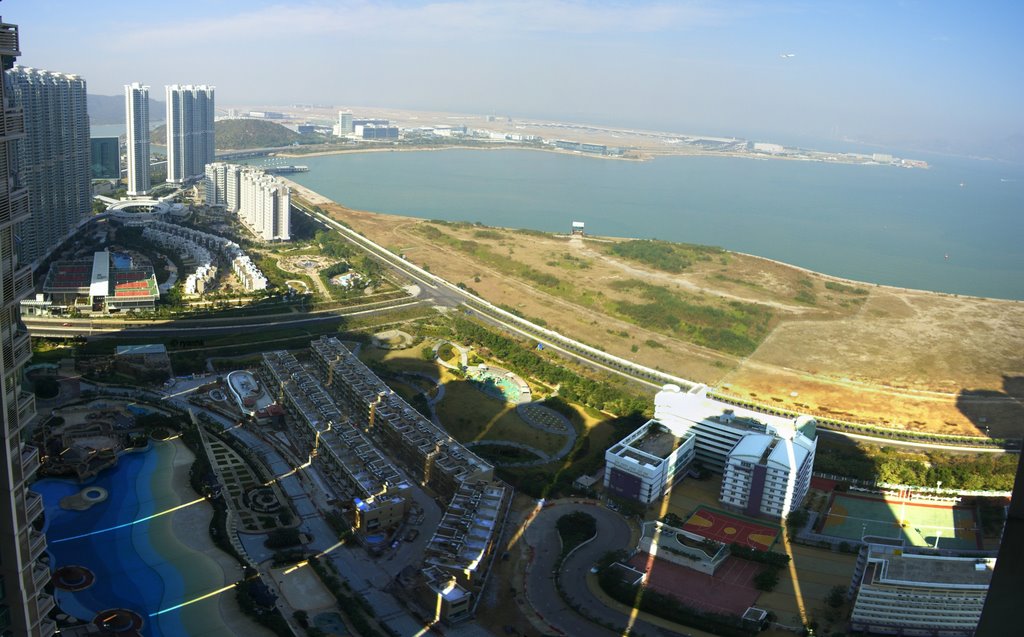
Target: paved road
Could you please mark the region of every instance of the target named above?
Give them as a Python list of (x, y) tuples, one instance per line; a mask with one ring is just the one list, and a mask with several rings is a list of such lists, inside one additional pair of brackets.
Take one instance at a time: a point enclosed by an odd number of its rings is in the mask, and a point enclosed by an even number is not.
[[(531, 604), (547, 623), (566, 635), (585, 635), (589, 637), (617, 637), (621, 635), (587, 619), (566, 605), (556, 588), (553, 569), (561, 548), (555, 523), (561, 516), (579, 511), (592, 515), (597, 523), (597, 538), (578, 549), (563, 565), (561, 580), (567, 597), (582, 606), (590, 616), (624, 627), (629, 619), (625, 615), (608, 607), (591, 592), (587, 584), (587, 576), (594, 563), (607, 552), (620, 549), (630, 550), (631, 529), (621, 516), (599, 505), (566, 502), (550, 505), (537, 514), (525, 533), (525, 538), (534, 555), (527, 575), (527, 596)], [(637, 620), (631, 634), (645, 637), (685, 635)]]

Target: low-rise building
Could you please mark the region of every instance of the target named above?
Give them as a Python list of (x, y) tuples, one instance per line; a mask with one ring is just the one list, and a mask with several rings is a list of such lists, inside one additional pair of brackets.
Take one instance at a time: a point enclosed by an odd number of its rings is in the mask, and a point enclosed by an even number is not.
[(403, 467), (414, 478), (444, 499), (452, 498), (463, 483), (490, 482), (493, 478), (493, 467), (456, 441), (442, 429), (423, 416), (392, 390), (336, 338), (323, 337), (311, 343), (313, 362), (326, 390), (341, 404), (353, 414), (353, 424), (377, 440)]
[(343, 501), (353, 527), (363, 535), (396, 528), (403, 520), (410, 507), (409, 486), (396, 469), (360, 431), (353, 427), (313, 375), (306, 371), (293, 355), (284, 350), (262, 354), (261, 379), (284, 409), (298, 439), (313, 449), (312, 458)]
[(926, 635), (930, 637), (971, 637), (978, 624), (995, 564), (995, 558), (969, 558), (905, 553), (900, 547), (872, 544), (862, 550), (859, 578), (854, 583), (857, 589), (850, 623), (852, 630), (875, 634)]
[[(701, 466), (724, 474), (721, 501), (726, 505), (754, 515), (785, 517), (791, 509), (800, 505), (809, 488), (816, 445), (816, 421), (808, 416), (789, 417), (759, 412), (710, 397), (706, 386), (698, 385), (685, 392), (677, 385), (665, 385), (655, 398), (655, 418), (606, 452), (605, 485), (609, 491), (647, 504), (657, 499), (678, 479), (691, 460)], [(671, 447), (654, 441), (669, 440), (669, 434), (678, 441)], [(663, 431), (661, 438), (652, 435)], [(660, 429), (651, 428), (656, 422)]]
[(606, 465), (604, 483), (606, 490), (616, 495), (637, 500), (645, 505), (659, 499), (684, 475), (695, 455), (695, 435), (687, 431), (676, 432), (656, 420), (650, 421), (607, 450), (605, 454)]

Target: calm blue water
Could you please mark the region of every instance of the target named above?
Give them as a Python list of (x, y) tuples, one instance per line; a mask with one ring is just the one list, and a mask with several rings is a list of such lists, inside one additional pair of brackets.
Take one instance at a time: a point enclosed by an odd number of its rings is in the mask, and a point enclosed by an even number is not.
[(88, 567), (97, 577), (92, 587), (79, 592), (55, 591), (62, 611), (90, 622), (100, 611), (115, 608), (128, 608), (138, 613), (145, 619), (144, 634), (153, 637), (183, 635), (185, 631), (177, 611), (168, 612), (153, 618), (149, 614), (181, 601), (184, 595), (184, 583), (177, 569), (158, 552), (148, 538), (149, 522), (127, 524), (157, 512), (151, 488), (152, 478), (160, 466), (158, 454), (151, 450), (144, 453), (124, 454), (116, 467), (104, 472), (88, 485), (107, 488), (109, 498), (85, 511), (67, 511), (59, 507), (59, 500), (86, 487), (68, 480), (46, 479), (36, 482), (32, 488), (44, 497), (48, 548), (53, 568), (73, 564)]
[(647, 238), (713, 245), (775, 259), (837, 276), (874, 283), (972, 295), (1024, 300), (1024, 166), (930, 156), (929, 170), (721, 157), (666, 157), (646, 162), (616, 161), (522, 150), (489, 151), (449, 150), (439, 151), (352, 154), (300, 158), (312, 170), (288, 177), (350, 207), (385, 213), (564, 232), (573, 220), (583, 220), (590, 234)]

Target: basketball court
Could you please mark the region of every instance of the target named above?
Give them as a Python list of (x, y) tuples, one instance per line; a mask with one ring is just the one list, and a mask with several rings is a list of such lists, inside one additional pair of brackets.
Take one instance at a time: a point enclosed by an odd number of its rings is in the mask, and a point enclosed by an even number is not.
[(926, 502), (910, 498), (863, 494), (835, 493), (820, 532), (825, 535), (859, 541), (865, 535), (895, 538), (903, 538), (906, 543), (911, 546), (974, 550), (982, 548), (978, 521), (973, 508), (940, 502)]
[(728, 544), (735, 543), (759, 550), (767, 552), (779, 537), (780, 527), (763, 523), (757, 521), (703, 506), (699, 506), (683, 525), (683, 529), (713, 540)]

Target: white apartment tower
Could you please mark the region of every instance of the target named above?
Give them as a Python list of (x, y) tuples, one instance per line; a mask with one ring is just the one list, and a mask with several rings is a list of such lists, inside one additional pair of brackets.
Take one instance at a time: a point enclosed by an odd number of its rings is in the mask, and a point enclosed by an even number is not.
[(132, 196), (146, 195), (150, 188), (150, 175), (149, 171), (150, 157), (149, 102), (149, 87), (137, 82), (125, 86), (126, 112), (127, 178), (127, 195)]
[(267, 241), (286, 241), (290, 239), (290, 192), (285, 183), (257, 168), (217, 162), (207, 165), (205, 169), (205, 201), (207, 205), (221, 205), (229, 212), (237, 214), (240, 221), (256, 236)]
[[(3, 110), (0, 131), (0, 353), (0, 374), (3, 382), (0, 391), (0, 418), (3, 422), (3, 443), (0, 448), (4, 470), (0, 472), (0, 588), (4, 592), (0, 604), (0, 634), (39, 637), (49, 637), (55, 633), (56, 626), (47, 616), (56, 605), (53, 596), (44, 590), (51, 577), (48, 566), (38, 560), (46, 553), (45, 535), (34, 527), (43, 513), (42, 497), (27, 488), (39, 466), (39, 450), (23, 442), (27, 435), (25, 429), (35, 417), (34, 396), (21, 388), (22, 369), (31, 357), (30, 336), (19, 323), (18, 302), (30, 295), (33, 287), (31, 269), (19, 263), (15, 242), (15, 225), (28, 219), (30, 212), (28, 187), (18, 177), (15, 143), (26, 136), (21, 108), (12, 104), (13, 81), (5, 72), (0, 83), (0, 106)], [(0, 22), (0, 60), (4, 69), (12, 68), (15, 57), (20, 55), (17, 26)]]
[(16, 226), (21, 260), (35, 267), (76, 230), (78, 223), (89, 216), (91, 205), (90, 180), (90, 138), (85, 81), (77, 76), (15, 66), (6, 72), (10, 79), (12, 103), (24, 111), (26, 136), (16, 143), (19, 178), (29, 189), (31, 219)]
[(204, 174), (204, 167), (214, 160), (215, 150), (214, 127), (214, 86), (171, 85), (165, 87), (167, 132), (167, 182), (179, 184)]

